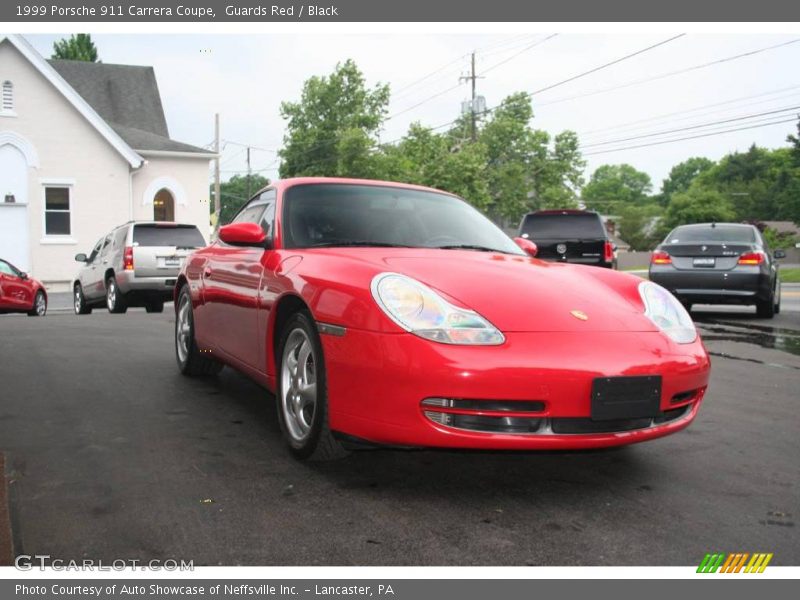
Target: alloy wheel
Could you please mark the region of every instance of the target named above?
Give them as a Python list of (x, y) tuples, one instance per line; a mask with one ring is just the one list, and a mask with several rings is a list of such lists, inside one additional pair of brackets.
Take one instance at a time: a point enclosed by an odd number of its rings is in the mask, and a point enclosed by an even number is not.
[(190, 312), (191, 310), (189, 297), (185, 294), (181, 299), (177, 316), (176, 331), (176, 347), (180, 363), (185, 364), (188, 359), (192, 333), (191, 329)]
[(285, 344), (281, 364), (281, 408), (289, 435), (297, 442), (303, 442), (310, 434), (317, 406), (317, 390), (316, 361), (312, 344), (306, 332), (300, 327), (291, 332)]

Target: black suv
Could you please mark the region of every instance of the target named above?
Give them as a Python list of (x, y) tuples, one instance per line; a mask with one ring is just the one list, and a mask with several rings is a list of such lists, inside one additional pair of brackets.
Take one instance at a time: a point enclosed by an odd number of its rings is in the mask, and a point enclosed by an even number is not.
[(591, 211), (564, 209), (542, 210), (530, 213), (524, 216), (520, 225), (519, 235), (536, 243), (538, 248), (537, 257), (544, 260), (582, 264), (611, 268), (616, 268), (615, 248), (609, 237), (598, 213)]

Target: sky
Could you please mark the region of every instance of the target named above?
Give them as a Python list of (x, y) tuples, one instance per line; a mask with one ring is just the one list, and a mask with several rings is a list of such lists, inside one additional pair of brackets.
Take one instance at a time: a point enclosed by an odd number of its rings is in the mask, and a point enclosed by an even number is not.
[[(477, 92), (491, 109), (514, 91), (534, 92), (558, 84), (532, 96), (534, 114), (533, 126), (553, 134), (569, 129), (578, 132), (587, 163), (586, 178), (600, 165), (627, 163), (649, 174), (656, 192), (672, 166), (693, 155), (717, 160), (731, 152), (746, 150), (752, 143), (769, 148), (785, 147), (787, 134), (795, 132), (795, 122), (770, 123), (795, 119), (800, 110), (800, 42), (678, 74), (671, 73), (798, 39), (797, 35), (691, 33), (571, 81), (566, 80), (679, 35), (675, 33), (619, 34), (559, 33), (555, 31), (482, 35), (452, 34), (338, 35), (316, 34), (168, 34), (92, 34), (102, 62), (154, 66), (172, 139), (206, 147), (214, 138), (214, 113), (220, 114), (223, 149), (221, 167), (223, 181), (246, 170), (244, 145), (251, 145), (251, 168), (268, 178), (277, 178), (278, 156), (285, 125), (278, 110), (282, 101), (297, 101), (307, 77), (330, 74), (338, 62), (353, 58), (371, 86), (379, 82), (391, 84), (392, 98), (381, 141), (400, 139), (414, 120), (433, 127), (455, 120), (470, 92), (468, 84), (458, 79), (469, 72), (469, 54), (476, 52)], [(67, 35), (29, 34), (25, 36), (45, 57), (51, 55), (53, 41)], [(638, 145), (691, 136), (705, 137), (631, 149)], [(710, 136), (705, 135), (755, 125), (765, 126)]]

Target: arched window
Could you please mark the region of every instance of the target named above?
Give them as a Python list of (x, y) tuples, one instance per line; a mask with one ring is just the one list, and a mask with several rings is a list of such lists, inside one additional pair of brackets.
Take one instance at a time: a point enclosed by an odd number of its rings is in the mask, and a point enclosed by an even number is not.
[(14, 109), (13, 86), (11, 81), (5, 80), (2, 85), (2, 104), (0, 110), (4, 113), (13, 113)]
[(170, 191), (165, 188), (163, 188), (156, 193), (153, 201), (154, 209), (154, 221), (165, 221), (170, 222), (175, 221), (175, 204), (174, 199)]

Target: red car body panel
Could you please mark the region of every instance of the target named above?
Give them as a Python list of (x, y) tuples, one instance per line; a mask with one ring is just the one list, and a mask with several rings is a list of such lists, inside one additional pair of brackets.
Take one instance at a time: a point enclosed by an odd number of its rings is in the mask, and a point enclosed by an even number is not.
[[(276, 182), (277, 200), (272, 249), (236, 247), (217, 242), (193, 253), (185, 263), (175, 291), (188, 281), (193, 304), (197, 346), (275, 391), (275, 321), (282, 302), (303, 303), (317, 322), (346, 328), (344, 336), (321, 335), (328, 382), (329, 417), (331, 430), (377, 443), (417, 446), (513, 449), (582, 448), (627, 444), (666, 435), (684, 428), (694, 419), (708, 384), (710, 361), (700, 338), (690, 344), (676, 344), (646, 318), (638, 291), (639, 277), (615, 271), (575, 265), (548, 263), (524, 256), (461, 250), (380, 247), (284, 249), (281, 236), (284, 193), (290, 186), (315, 183), (374, 184), (431, 191), (418, 186), (348, 179), (302, 178)], [(589, 417), (591, 385), (596, 376), (655, 375), (662, 376), (662, 411), (689, 405), (683, 417), (641, 430), (595, 434), (503, 434), (461, 430), (436, 424), (424, 415), (422, 400), (432, 397), (545, 402), (544, 418)], [(473, 309), (502, 331), (507, 341), (499, 346), (455, 346), (428, 341), (403, 330), (380, 309), (369, 291), (373, 276), (383, 272), (400, 272), (430, 286), (455, 305)], [(585, 312), (589, 320), (575, 319), (572, 310)]]
[(40, 289), (45, 295), (47, 299), (47, 294), (44, 286), (41, 282), (33, 278), (29, 277), (25, 279), (21, 277), (0, 272), (0, 313), (27, 312), (33, 309), (36, 294)]

